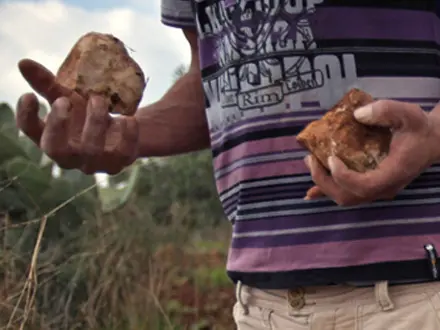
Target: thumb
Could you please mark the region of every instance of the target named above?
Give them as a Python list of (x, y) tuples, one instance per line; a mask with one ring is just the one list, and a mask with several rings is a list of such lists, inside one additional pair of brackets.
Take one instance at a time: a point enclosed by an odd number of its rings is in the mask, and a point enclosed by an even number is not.
[(401, 129), (405, 128), (410, 129), (416, 129), (426, 124), (427, 117), (425, 112), (416, 104), (391, 100), (380, 100), (359, 108), (354, 111), (354, 116), (357, 121), (363, 124), (377, 126), (387, 127), (395, 129)]
[(39, 94), (43, 97), (51, 104), (58, 98), (62, 96), (68, 96), (72, 93), (70, 90), (62, 86), (56, 82), (55, 77), (49, 70), (40, 64), (32, 60), (28, 59), (22, 59), (18, 64), (19, 69), (22, 75), (32, 88)]

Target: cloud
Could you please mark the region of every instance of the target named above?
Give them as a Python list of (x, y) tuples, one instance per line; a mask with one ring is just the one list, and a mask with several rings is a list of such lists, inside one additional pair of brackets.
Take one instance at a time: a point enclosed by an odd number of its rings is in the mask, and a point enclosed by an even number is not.
[(30, 58), (38, 61), (54, 72), (55, 72), (72, 46), (80, 36), (90, 31), (111, 33), (118, 37), (131, 49), (133, 58), (139, 63), (150, 80), (141, 104), (147, 104), (160, 98), (171, 85), (173, 69), (181, 63), (189, 63), (189, 48), (181, 31), (163, 26), (159, 16), (159, 0), (143, 0), (149, 2), (149, 6), (137, 6), (138, 0), (127, 1), (125, 5), (112, 8), (97, 8), (93, 10), (80, 7), (79, 2), (67, 4), (61, 1), (14, 1), (0, 3), (0, 101), (6, 101), (13, 106), (21, 94), (31, 90), (18, 71), (17, 62), (22, 58)]

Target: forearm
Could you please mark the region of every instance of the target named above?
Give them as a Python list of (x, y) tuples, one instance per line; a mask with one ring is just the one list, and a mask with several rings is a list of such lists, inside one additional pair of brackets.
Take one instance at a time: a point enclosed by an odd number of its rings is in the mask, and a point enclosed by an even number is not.
[(206, 120), (203, 91), (201, 82), (200, 71), (193, 70), (189, 72), (180, 78), (167, 92), (159, 101), (138, 110), (136, 115), (139, 125), (140, 134), (139, 143), (139, 157), (166, 156), (174, 155), (208, 148), (210, 144), (209, 137), (209, 132)]

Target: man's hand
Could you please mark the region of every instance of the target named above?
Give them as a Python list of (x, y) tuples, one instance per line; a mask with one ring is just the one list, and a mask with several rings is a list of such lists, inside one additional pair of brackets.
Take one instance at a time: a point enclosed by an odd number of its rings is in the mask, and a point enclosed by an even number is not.
[(425, 170), (435, 162), (440, 160), (440, 105), (438, 105), (429, 113), (424, 112), (418, 105), (388, 100), (380, 100), (356, 110), (355, 117), (362, 124), (390, 127), (393, 134), (389, 154), (379, 165), (376, 169), (365, 173), (359, 173), (348, 169), (341, 160), (333, 156), (329, 157), (328, 162), (331, 174), (312, 156), (307, 156), (305, 161), (311, 172), (312, 178), (316, 185), (308, 191), (306, 199), (313, 199), (326, 195), (340, 205), (347, 206), (370, 202), (381, 199), (391, 199)]
[(78, 94), (67, 89), (56, 83), (54, 75), (41, 65), (31, 60), (22, 60), (19, 64), (19, 69), (24, 77), (33, 89), (51, 104), (51, 110), (44, 121), (38, 117), (39, 103), (36, 96), (32, 93), (23, 95), (18, 102), (16, 119), (18, 127), (30, 138), (52, 159), (63, 169), (79, 169), (87, 174), (102, 172), (116, 174), (135, 160), (138, 154), (138, 124), (135, 117), (120, 116), (116, 118), (111, 117), (108, 112), (108, 105), (102, 97), (91, 97), (88, 102)]

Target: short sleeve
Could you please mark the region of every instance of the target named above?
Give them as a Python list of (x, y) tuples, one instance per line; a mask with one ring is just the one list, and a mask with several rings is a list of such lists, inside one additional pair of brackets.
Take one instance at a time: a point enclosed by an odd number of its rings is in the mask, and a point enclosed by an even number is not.
[(161, 19), (162, 23), (168, 26), (176, 27), (180, 28), (189, 27), (196, 27), (192, 3), (190, 3), (194, 0), (161, 0)]

